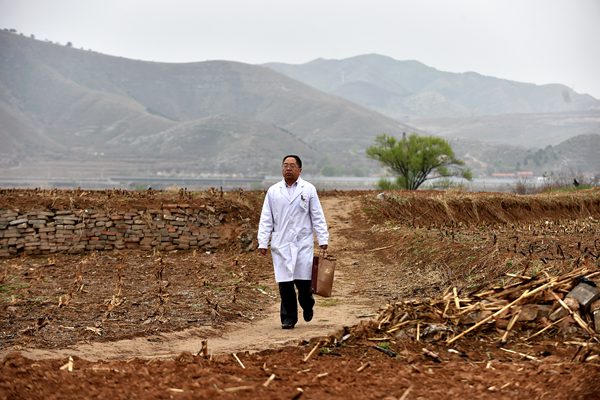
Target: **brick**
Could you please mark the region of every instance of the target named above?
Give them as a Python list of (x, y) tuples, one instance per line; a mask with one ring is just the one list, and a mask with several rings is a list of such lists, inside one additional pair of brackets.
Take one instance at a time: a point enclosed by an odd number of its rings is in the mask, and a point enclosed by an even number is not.
[(591, 304), (595, 300), (600, 298), (600, 289), (583, 282), (577, 285), (573, 290), (567, 294), (566, 298), (573, 298), (577, 300), (580, 305), (587, 309)]
[(17, 238), (21, 237), (21, 233), (17, 231), (10, 231), (10, 230), (4, 232), (4, 238)]
[(47, 221), (44, 219), (29, 219), (28, 222), (31, 225), (45, 225)]
[(18, 216), (18, 209), (17, 211), (9, 210), (10, 211), (5, 211), (1, 214), (2, 218), (14, 218)]
[(66, 210), (59, 210), (55, 212), (55, 215), (60, 216), (68, 215), (72, 214), (72, 211)]
[(59, 223), (63, 225), (75, 225), (77, 219), (61, 219), (57, 218), (56, 217), (55, 222)]

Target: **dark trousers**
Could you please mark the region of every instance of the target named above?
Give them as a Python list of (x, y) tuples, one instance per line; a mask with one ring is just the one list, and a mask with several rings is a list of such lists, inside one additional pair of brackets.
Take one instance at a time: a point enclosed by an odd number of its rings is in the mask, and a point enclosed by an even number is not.
[[(315, 301), (311, 292), (311, 280), (293, 280), (295, 281), (283, 282), (279, 282), (279, 289), (281, 300), (280, 316), (282, 324), (296, 324), (298, 320), (298, 302), (303, 310), (312, 310), (315, 303)], [(298, 291), (298, 296), (296, 293), (296, 287)]]

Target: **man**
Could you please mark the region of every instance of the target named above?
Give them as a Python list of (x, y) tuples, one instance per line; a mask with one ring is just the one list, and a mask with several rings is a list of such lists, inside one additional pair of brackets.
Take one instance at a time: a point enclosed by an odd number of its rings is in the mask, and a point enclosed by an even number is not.
[[(311, 284), (313, 253), (313, 229), (316, 234), (319, 246), (323, 249), (327, 249), (329, 236), (325, 217), (315, 187), (308, 182), (301, 179), (302, 161), (296, 154), (283, 157), (282, 168), (283, 180), (271, 186), (267, 192), (261, 214), (258, 232), (259, 251), (262, 256), (266, 255), (270, 238), (271, 252), (274, 266), (275, 278), (278, 283), (281, 301), (280, 316), (283, 329), (293, 329), (298, 320), (298, 301), (302, 308), (304, 320), (308, 322), (313, 318), (313, 308), (315, 301), (311, 292)], [(295, 287), (298, 291), (297, 297)]]

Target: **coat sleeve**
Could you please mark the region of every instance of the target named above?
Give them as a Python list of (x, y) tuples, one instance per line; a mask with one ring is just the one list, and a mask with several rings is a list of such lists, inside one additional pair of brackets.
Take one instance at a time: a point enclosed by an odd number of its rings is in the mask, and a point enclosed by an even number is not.
[(326, 221), (322, 207), (320, 202), (318, 196), (316, 189), (313, 189), (313, 194), (310, 199), (310, 214), (313, 228), (316, 234), (319, 246), (328, 244), (329, 235)]
[(270, 191), (268, 191), (265, 197), (260, 218), (257, 238), (258, 240), (258, 248), (268, 248), (269, 241), (271, 234), (273, 230), (273, 218), (270, 203)]

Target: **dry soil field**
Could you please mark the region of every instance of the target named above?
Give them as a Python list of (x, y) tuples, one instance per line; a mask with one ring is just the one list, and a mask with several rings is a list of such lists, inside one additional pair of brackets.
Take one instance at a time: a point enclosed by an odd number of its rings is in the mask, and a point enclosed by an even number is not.
[(506, 398), (579, 399), (600, 397), (600, 337), (594, 330), (592, 307), (569, 306), (569, 294), (577, 284), (600, 282), (600, 190), (527, 196), (487, 193), (434, 192), (329, 192), (320, 194), (331, 231), (330, 252), (338, 258), (333, 298), (318, 298), (314, 320), (286, 332), (278, 327), (278, 299), (269, 259), (238, 240), (255, 231), (263, 193), (239, 192), (174, 193), (33, 191), (1, 191), (0, 208), (23, 211), (97, 209), (112, 211), (151, 208), (162, 202), (177, 202), (183, 194), (188, 201), (236, 210), (223, 219), (223, 228), (239, 235), (209, 251), (190, 250), (162, 252), (134, 249), (66, 254), (22, 255), (0, 258), (0, 399), (117, 398), (254, 398), (273, 399), (290, 398), (391, 399)]

